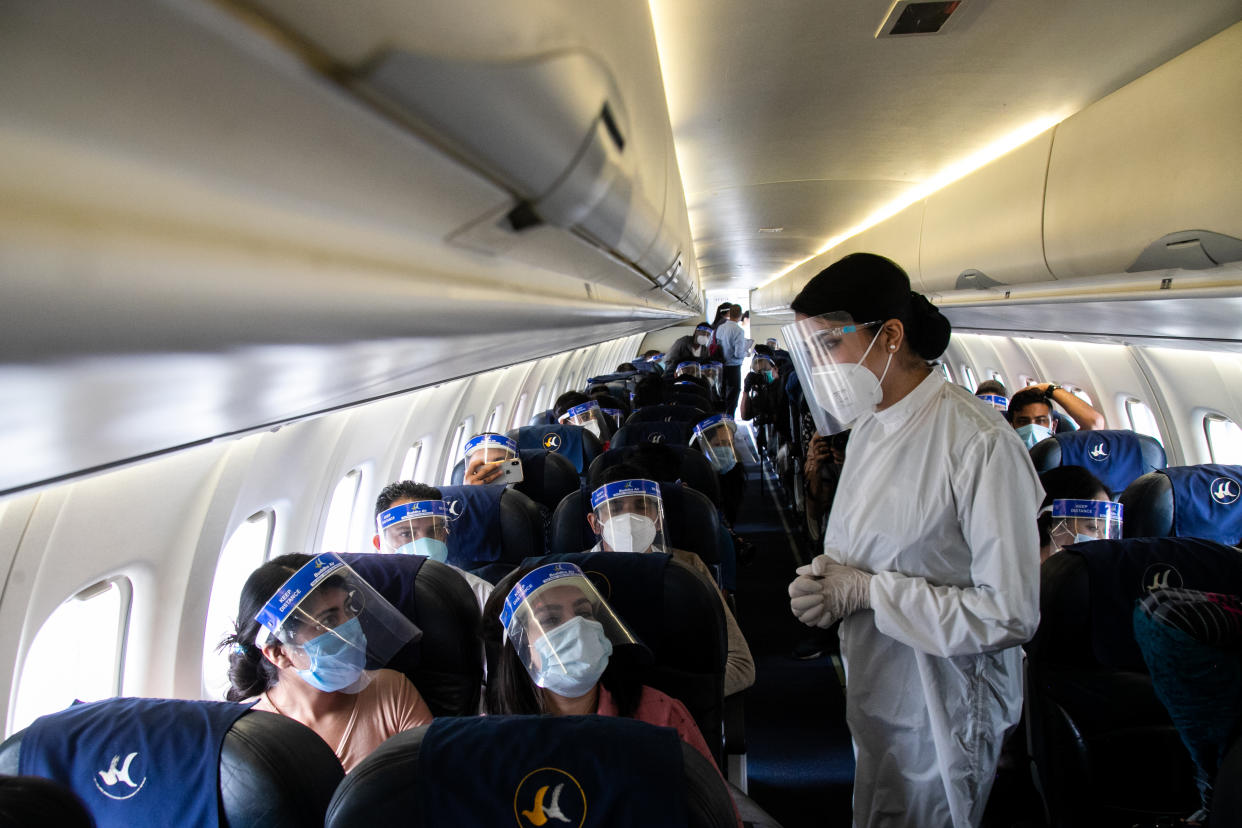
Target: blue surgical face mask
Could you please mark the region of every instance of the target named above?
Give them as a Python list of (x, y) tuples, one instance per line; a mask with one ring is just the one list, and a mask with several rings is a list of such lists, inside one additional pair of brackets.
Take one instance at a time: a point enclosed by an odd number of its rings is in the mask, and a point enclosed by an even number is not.
[(565, 698), (578, 698), (587, 694), (599, 680), (607, 666), (613, 648), (600, 623), (582, 616), (577, 616), (549, 631), (534, 643), (541, 665), (534, 679), (536, 685)]
[(448, 548), (445, 542), (431, 537), (421, 537), (398, 548), (396, 552), (400, 554), (412, 554), (430, 558), (442, 563), (447, 562)]
[(1090, 535), (1080, 533), (1076, 533), (1074, 543), (1076, 544), (1080, 543), (1084, 543), (1094, 541), (1099, 539), (1095, 537)]
[(1028, 450), (1043, 440), (1053, 436), (1053, 432), (1050, 428), (1040, 425), (1031, 423), (1017, 428), (1016, 431), (1019, 437), (1022, 439)]
[(324, 692), (335, 692), (349, 687), (362, 676), (365, 664), (367, 641), (359, 621), (356, 617), (305, 643), (302, 648), (310, 658), (311, 663), (309, 669), (296, 671), (299, 676), (311, 686)]
[(725, 446), (712, 446), (711, 449), (713, 457), (712, 462), (719, 474), (724, 474), (730, 471), (736, 464), (736, 458), (731, 447)]

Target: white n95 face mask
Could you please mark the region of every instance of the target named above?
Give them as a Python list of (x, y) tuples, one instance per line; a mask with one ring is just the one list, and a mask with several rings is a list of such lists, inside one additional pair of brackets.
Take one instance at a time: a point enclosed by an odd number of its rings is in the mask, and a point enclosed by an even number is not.
[(583, 427), (588, 431), (594, 434), (598, 438), (602, 439), (600, 426), (596, 421), (592, 420), (584, 424)]
[(814, 388), (814, 397), (822, 405), (829, 415), (847, 427), (851, 426), (862, 416), (875, 410), (883, 396), (881, 383), (891, 364), (892, 354), (890, 353), (883, 372), (878, 379), (871, 371), (861, 364), (877, 340), (878, 336), (868, 345), (858, 363), (849, 363), (821, 365), (814, 368), (810, 380)]
[(602, 525), (602, 539), (614, 552), (646, 552), (654, 541), (657, 533), (655, 522), (646, 516), (632, 513), (623, 513), (613, 516)]

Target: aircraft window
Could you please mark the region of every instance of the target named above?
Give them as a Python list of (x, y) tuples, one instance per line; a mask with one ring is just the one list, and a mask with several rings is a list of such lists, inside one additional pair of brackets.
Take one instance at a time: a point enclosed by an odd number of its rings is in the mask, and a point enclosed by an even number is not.
[(988, 374), (989, 378), (1002, 384), (1008, 386), (1005, 379), (1001, 373), (994, 369), (989, 369)]
[(974, 373), (969, 365), (963, 364), (962, 368), (964, 377), (965, 377), (967, 390), (973, 392), (978, 386)]
[(484, 431), (491, 432), (497, 431), (500, 423), (503, 410), (503, 404), (498, 404), (489, 416), (487, 423)]
[(1222, 415), (1210, 414), (1204, 417), (1204, 426), (1212, 462), (1219, 464), (1242, 464), (1242, 430), (1235, 422)]
[(515, 429), (526, 425), (527, 414), (526, 409), (526, 405), (528, 398), (528, 393), (522, 393), (514, 409), (514, 416), (510, 427)]
[(453, 471), (463, 452), (466, 440), (473, 435), (473, 417), (467, 417), (457, 428), (452, 439), (449, 444), (449, 451), (443, 476), (442, 485), (451, 485)]
[(1030, 386), (1036, 383), (1035, 378), (1024, 374), (1019, 376), (1019, 390)]
[(357, 551), (358, 543), (352, 543), (353, 535), (351, 528), (361, 481), (361, 471), (355, 468), (344, 476), (336, 486), (330, 501), (326, 523), (319, 550), (336, 552)]
[(400, 473), (399, 480), (418, 480), (419, 462), (422, 454), (423, 442), (420, 440), (412, 445), (407, 451), (403, 461)]
[(937, 363), (939, 369), (947, 381), (951, 382), (955, 382), (955, 380), (950, 366), (946, 363), (940, 362), (942, 363)]
[(10, 733), (27, 726), (37, 717), (66, 708), (75, 700), (94, 701), (115, 696), (120, 692), (125, 640), (133, 587), (125, 577), (97, 582), (65, 601), (51, 615), (36, 634), (23, 663), (10, 720)]
[(1089, 405), (1094, 406), (1094, 403), (1089, 394), (1083, 389), (1080, 387), (1066, 384), (1062, 387), (1078, 397)]
[(536, 414), (545, 410), (549, 407), (545, 401), (546, 385), (541, 385), (536, 395), (532, 414)]
[(272, 512), (264, 511), (253, 515), (236, 528), (225, 544), (219, 556), (211, 590), (204, 634), (202, 665), (203, 688), (207, 696), (214, 699), (223, 699), (229, 687), (228, 672), (229, 654), (227, 648), (217, 652), (218, 646), (225, 636), (233, 632), (233, 625), (242, 588), (250, 573), (266, 560), (270, 553), (274, 522)]
[(1152, 410), (1144, 403), (1136, 398), (1126, 398), (1125, 407), (1131, 429), (1138, 433), (1150, 436), (1163, 444), (1162, 436)]

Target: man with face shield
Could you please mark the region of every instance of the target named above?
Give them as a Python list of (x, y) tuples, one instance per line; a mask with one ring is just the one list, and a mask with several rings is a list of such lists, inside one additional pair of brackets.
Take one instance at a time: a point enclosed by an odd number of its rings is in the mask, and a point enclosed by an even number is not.
[(607, 427), (604, 417), (598, 402), (594, 400), (590, 400), (570, 408), (558, 419), (559, 423), (580, 426), (592, 433), (604, 443), (608, 440), (611, 432)]
[(439, 489), (412, 481), (398, 481), (384, 488), (377, 499), (375, 519), (377, 532), (373, 540), (376, 549), (382, 553), (411, 554), (427, 557), (449, 566), (468, 583), (481, 608), (491, 594), (492, 584), (486, 580), (449, 563), (447, 540), (450, 531), (449, 516)]
[(404, 646), (422, 635), (416, 627), (335, 554), (327, 553), (316, 556), (288, 555), (271, 560), (252, 573), (243, 587), (236, 632), (224, 642), (231, 647), (229, 701), (260, 697), (255, 707), (300, 721), (321, 736), (333, 749), (347, 772), (390, 735), (431, 722), (433, 716), (416, 689), (403, 674), (381, 668)]
[(678, 338), (669, 349), (667, 353), (667, 364), (674, 366), (687, 361), (702, 361), (708, 358), (713, 329), (710, 324), (704, 322), (699, 324), (692, 334)]
[(781, 330), (822, 436), (853, 428), (824, 542), (824, 553), (802, 568), (789, 588), (792, 612), (805, 624), (826, 628), (840, 620), (841, 651), (846, 671), (847, 719), (855, 745), (854, 826), (979, 826), (989, 795), (1005, 733), (1017, 723), (1022, 704), (1020, 644), (1032, 637), (1038, 621), (1038, 537), (1030, 519), (1043, 494), (1025, 447), (1010, 426), (978, 404), (969, 391), (949, 382), (927, 365), (947, 347), (951, 326), (930, 302), (910, 289), (908, 277), (894, 262), (872, 254), (854, 254), (834, 263), (811, 280), (792, 303), (796, 321)]
[(473, 437), (465, 443), (464, 452), (465, 466), (462, 483), (469, 485), (509, 484), (519, 482), (523, 479), (518, 449), (516, 442), (504, 435), (496, 433), (483, 433)]
[(571, 563), (554, 563), (532, 569), (524, 568), (502, 579), (484, 614), (484, 637), (494, 636), (498, 625), (501, 639), (494, 679), (489, 681), (486, 696), (488, 713), (495, 715), (523, 715), (532, 714), (621, 716), (676, 729), (683, 740), (711, 760), (711, 754), (691, 715), (679, 701), (640, 683), (639, 666), (650, 657), (579, 567)]
[(673, 547), (665, 542), (663, 504), (658, 484), (642, 477), (643, 470), (625, 463), (620, 463), (608, 469), (592, 496), (593, 511), (587, 518), (599, 541), (591, 551), (654, 553), (668, 553), (679, 563), (693, 570), (720, 595), (724, 609), (728, 650), (725, 673), (724, 694), (728, 696), (750, 687), (755, 681), (754, 661), (748, 645), (709, 568), (695, 553)]
[(707, 362), (701, 366), (701, 374), (702, 378), (708, 381), (714, 391), (719, 394), (721, 390), (722, 374), (723, 365), (719, 362)]

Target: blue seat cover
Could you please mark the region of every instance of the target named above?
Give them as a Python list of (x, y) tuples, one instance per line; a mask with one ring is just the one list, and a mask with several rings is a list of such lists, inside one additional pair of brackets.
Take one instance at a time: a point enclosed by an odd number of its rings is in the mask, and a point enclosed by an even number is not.
[[(418, 621), (415, 584), (419, 573), (427, 558), (417, 555), (362, 553), (340, 554), (341, 559), (351, 567), (383, 597), (416, 625)], [(385, 664), (367, 663), (367, 669), (390, 668), (409, 675), (418, 668), (420, 651), (417, 639), (402, 647)], [(390, 634), (386, 629), (374, 625), (363, 627), (369, 641), (382, 641), (385, 636)]]
[(1138, 434), (1131, 431), (1119, 430), (1102, 430), (1098, 431), (1080, 431), (1054, 435), (1061, 449), (1061, 466), (1074, 465), (1084, 467), (1106, 485), (1112, 495), (1116, 495), (1137, 478), (1158, 468), (1144, 461)]
[(517, 441), (520, 450), (537, 449), (559, 453), (574, 463), (577, 472), (581, 475), (586, 467), (583, 446), (583, 428), (579, 426), (554, 424), (539, 426), (527, 426), (507, 432), (507, 436)]
[(137, 698), (122, 698), (77, 705), (36, 720), (23, 734), (19, 757), (19, 774), (50, 778), (66, 784), (85, 802), (99, 828), (129, 828), (140, 825), (168, 825), (214, 828), (219, 827), (219, 755), (226, 732), (251, 705), (216, 702)]
[(471, 569), (495, 562), (503, 556), (503, 540), (501, 530), (501, 498), (507, 490), (504, 486), (464, 486), (439, 487), (449, 515), (448, 563), (463, 569)]
[(423, 739), (419, 753), (420, 776), (430, 774), (417, 785), (421, 825), (511, 825), (560, 826), (644, 826), (648, 828), (679, 827), (687, 824), (681, 744), (676, 731), (625, 718), (593, 716), (540, 717), (532, 716), (436, 718)]
[(1160, 471), (1169, 478), (1173, 490), (1174, 506), (1174, 532), (1179, 537), (1204, 538), (1225, 544), (1237, 546), (1242, 540), (1242, 467), (1216, 464), (1205, 464), (1196, 466), (1174, 467)]
[(620, 448), (645, 442), (686, 446), (689, 442), (689, 435), (693, 426), (689, 423), (656, 421), (658, 422), (636, 422), (625, 425), (612, 437), (611, 448)]

